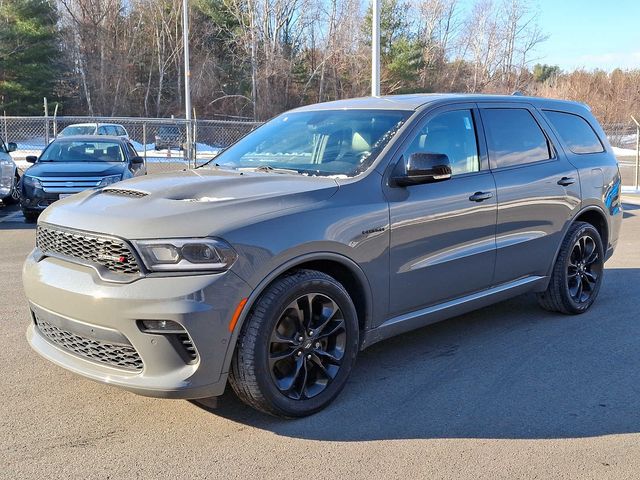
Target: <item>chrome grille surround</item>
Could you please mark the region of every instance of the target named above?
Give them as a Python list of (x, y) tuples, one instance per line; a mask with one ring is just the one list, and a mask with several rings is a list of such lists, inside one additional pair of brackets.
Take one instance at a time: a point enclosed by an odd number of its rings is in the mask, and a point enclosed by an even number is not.
[(104, 178), (103, 176), (70, 176), (68, 177), (35, 177), (42, 183), (43, 191), (47, 193), (70, 194), (80, 192), (90, 188), (96, 188)]
[(130, 344), (118, 344), (106, 342), (99, 340), (87, 338), (61, 328), (41, 319), (34, 314), (34, 321), (39, 332), (51, 343), (75, 355), (89, 360), (116, 368), (134, 372), (141, 372), (143, 368), (143, 363), (141, 358), (136, 349)]
[(59, 256), (75, 260), (79, 263), (88, 263), (101, 266), (109, 271), (119, 274), (141, 274), (140, 265), (137, 258), (132, 249), (127, 243), (120, 239), (79, 231), (58, 228), (45, 224), (41, 224), (37, 226), (36, 245), (44, 255)]

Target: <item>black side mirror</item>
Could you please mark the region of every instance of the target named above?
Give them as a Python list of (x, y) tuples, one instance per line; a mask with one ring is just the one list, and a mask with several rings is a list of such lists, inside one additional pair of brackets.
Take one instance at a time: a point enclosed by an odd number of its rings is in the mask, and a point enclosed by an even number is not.
[(17, 144), (13, 142), (9, 142), (8, 144), (7, 142), (7, 152), (13, 152), (17, 150)]
[(37, 156), (29, 155), (30, 156), (26, 156), (25, 160), (29, 163), (36, 163), (36, 162), (38, 158)]
[(134, 157), (132, 157), (131, 160), (132, 165), (140, 165), (144, 164), (144, 160), (142, 157), (138, 156)]
[(399, 175), (393, 177), (393, 182), (399, 186), (406, 186), (437, 182), (447, 180), (451, 178), (452, 172), (450, 162), (446, 154), (417, 152), (410, 155), (405, 165), (405, 172)]

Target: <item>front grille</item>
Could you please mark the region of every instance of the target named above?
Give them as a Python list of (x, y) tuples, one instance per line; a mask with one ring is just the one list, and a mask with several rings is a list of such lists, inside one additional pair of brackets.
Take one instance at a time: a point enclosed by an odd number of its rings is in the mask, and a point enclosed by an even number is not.
[(141, 358), (135, 349), (131, 344), (126, 345), (114, 344), (87, 338), (65, 330), (40, 319), (34, 315), (34, 319), (37, 327), (41, 334), (52, 343), (75, 355), (100, 363), (126, 370), (138, 372), (142, 371), (143, 367), (143, 363)]
[(43, 190), (48, 193), (77, 193), (90, 188), (94, 188), (98, 187), (104, 177), (100, 176), (88, 177), (90, 176), (76, 176), (72, 177), (37, 177), (40, 181), (43, 187)]
[(124, 274), (133, 274), (141, 272), (135, 256), (127, 244), (120, 240), (80, 232), (57, 229), (41, 225), (37, 227), (36, 246), (45, 254), (57, 254), (100, 265), (111, 271)]
[(135, 190), (123, 189), (110, 188), (102, 190), (102, 192), (114, 195), (126, 196), (135, 197), (143, 197), (149, 195), (145, 192)]

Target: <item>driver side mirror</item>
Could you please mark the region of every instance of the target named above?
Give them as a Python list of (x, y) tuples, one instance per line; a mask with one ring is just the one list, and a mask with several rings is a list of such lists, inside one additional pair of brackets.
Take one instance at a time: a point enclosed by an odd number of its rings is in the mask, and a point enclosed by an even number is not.
[(131, 164), (134, 165), (141, 165), (144, 163), (144, 159), (142, 157), (138, 156), (131, 158)]
[(17, 150), (17, 144), (13, 142), (9, 142), (8, 144), (7, 142), (7, 153), (13, 152)]
[(438, 153), (417, 152), (410, 155), (405, 164), (405, 170), (402, 174), (392, 177), (393, 182), (399, 186), (406, 186), (437, 182), (450, 179), (452, 175), (451, 165), (447, 155)]
[(36, 162), (38, 158), (37, 156), (29, 155), (30, 156), (26, 156), (25, 160), (29, 163), (36, 163)]

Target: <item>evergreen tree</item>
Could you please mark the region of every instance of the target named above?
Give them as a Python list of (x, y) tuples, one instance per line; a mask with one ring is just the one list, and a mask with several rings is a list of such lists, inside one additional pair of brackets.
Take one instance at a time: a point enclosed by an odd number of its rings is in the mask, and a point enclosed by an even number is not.
[(53, 98), (58, 73), (59, 43), (56, 6), (54, 0), (0, 0), (0, 112), (5, 111), (10, 115), (33, 114), (42, 114), (43, 97)]

